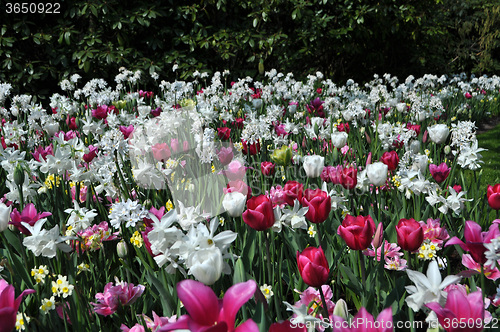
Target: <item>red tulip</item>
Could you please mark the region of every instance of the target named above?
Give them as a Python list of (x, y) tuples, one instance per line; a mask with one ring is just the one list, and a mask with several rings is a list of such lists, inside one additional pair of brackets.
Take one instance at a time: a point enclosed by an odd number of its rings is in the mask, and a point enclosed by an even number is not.
[(341, 183), (344, 188), (348, 189), (352, 189), (356, 187), (357, 183), (357, 169), (354, 167), (347, 167), (349, 168), (345, 168), (342, 170), (341, 179)]
[(268, 229), (274, 224), (275, 220), (272, 204), (268, 197), (264, 195), (254, 197), (250, 198), (247, 202), (247, 209), (242, 215), (244, 222), (252, 228), (258, 231), (263, 231)]
[(309, 209), (305, 216), (307, 220), (308, 220), (314, 223), (321, 223), (325, 221), (328, 217), (331, 210), (331, 199), (326, 192), (319, 189), (314, 190), (306, 189), (302, 198), (301, 204), (305, 207), (309, 207)]
[(493, 185), (495, 186), (488, 185), (487, 191), (487, 195), (488, 203), (492, 209), (499, 210), (500, 210), (500, 183), (498, 184)]
[(391, 171), (395, 170), (397, 168), (399, 161), (399, 157), (396, 151), (392, 151), (388, 152), (384, 152), (384, 153), (380, 159), (380, 161), (387, 165), (388, 166), (388, 170)]
[(326, 283), (328, 279), (329, 269), (327, 260), (321, 247), (317, 248), (313, 247), (309, 247), (304, 249), (302, 253), (297, 252), (297, 262), (299, 271), (302, 278), (307, 285), (314, 287), (320, 287)]
[(251, 155), (255, 155), (259, 153), (260, 151), (260, 142), (249, 144), (245, 141), (242, 141), (242, 150), (243, 154), (247, 155), (247, 154)]
[(303, 184), (300, 183), (296, 181), (288, 181), (285, 185), (283, 189), (285, 197), (285, 201), (288, 205), (293, 207), (295, 199), (298, 199), (300, 203), (302, 201), (303, 189)]
[(468, 92), (465, 93), (465, 98), (467, 99), (471, 99), (472, 97), (472, 95)]
[(438, 166), (434, 164), (430, 164), (429, 166), (429, 170), (432, 176), (437, 183), (441, 183), (446, 180), (450, 172), (451, 168), (447, 166), (447, 164), (443, 162)]
[(217, 128), (218, 133), (218, 137), (222, 140), (227, 140), (231, 137), (230, 136), (231, 129), (227, 127), (220, 127), (222, 128)]
[(265, 161), (261, 163), (261, 171), (263, 175), (268, 176), (274, 174), (275, 170), (275, 164), (274, 164), (271, 162)]
[(412, 218), (408, 219), (401, 219), (396, 227), (398, 245), (404, 250), (412, 252), (417, 250), (423, 242), (424, 236), (423, 230), (421, 225), (416, 221)]
[(367, 248), (371, 244), (372, 240), (375, 230), (375, 225), (373, 219), (369, 216), (356, 216), (346, 215), (342, 223), (337, 230), (337, 234), (341, 236), (344, 240), (349, 248), (356, 250), (363, 250)]

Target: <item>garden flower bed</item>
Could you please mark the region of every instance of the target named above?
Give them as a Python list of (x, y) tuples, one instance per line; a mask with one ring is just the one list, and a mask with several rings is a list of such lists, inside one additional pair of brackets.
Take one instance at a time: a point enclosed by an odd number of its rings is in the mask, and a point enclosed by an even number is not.
[(482, 148), (478, 146), (475, 122), (499, 114), (500, 77), (408, 77), (404, 82), (386, 74), (362, 86), (351, 80), (341, 87), (317, 72), (304, 82), (271, 70), (263, 83), (245, 78), (230, 82), (227, 73), (196, 74), (193, 81), (160, 82), (154, 91), (141, 91), (141, 73), (122, 69), (112, 85), (98, 78), (82, 84), (77, 74), (61, 82), (61, 92), (52, 94), (49, 106), (36, 103), (30, 95), (10, 96), (10, 84), (0, 84), (1, 141), (0, 226), (0, 318), (7, 323), (0, 330), (135, 331), (258, 331), (325, 330), (346, 331), (417, 331), (422, 330), (479, 331), (485, 328), (499, 329), (500, 279), (500, 184), (488, 183), (487, 191), (481, 190)]

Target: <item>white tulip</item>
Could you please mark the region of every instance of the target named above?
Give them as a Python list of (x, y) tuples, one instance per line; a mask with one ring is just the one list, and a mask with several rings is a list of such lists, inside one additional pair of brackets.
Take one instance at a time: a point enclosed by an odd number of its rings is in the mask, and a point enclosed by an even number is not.
[(10, 220), (10, 215), (12, 207), (7, 207), (4, 203), (0, 203), (0, 232), (2, 232), (6, 229), (8, 228), (8, 224)]
[(231, 217), (236, 217), (241, 216), (245, 208), (246, 204), (246, 195), (239, 192), (230, 192), (225, 195), (223, 199), (222, 204), (224, 208)]
[(215, 283), (220, 277), (222, 273), (223, 267), (223, 260), (222, 255), (220, 249), (214, 246), (212, 247), (196, 251), (188, 257), (187, 265), (190, 266), (188, 274), (193, 275), (195, 279), (201, 282), (206, 285), (211, 285)]
[(380, 186), (386, 183), (388, 170), (388, 166), (385, 164), (381, 162), (376, 162), (372, 164), (368, 164), (366, 168), (367, 172), (367, 176), (372, 184), (376, 186)]
[(427, 129), (428, 131), (429, 137), (431, 141), (437, 144), (441, 144), (445, 142), (448, 136), (450, 131), (446, 124), (437, 124), (432, 126)]
[(320, 176), (323, 170), (324, 166), (324, 157), (316, 155), (311, 155), (309, 156), (305, 156), (304, 159), (303, 166), (306, 173), (307, 177), (314, 178), (315, 178)]
[(345, 132), (335, 132), (331, 134), (331, 136), (332, 144), (337, 148), (341, 148), (345, 146), (347, 142), (348, 134)]

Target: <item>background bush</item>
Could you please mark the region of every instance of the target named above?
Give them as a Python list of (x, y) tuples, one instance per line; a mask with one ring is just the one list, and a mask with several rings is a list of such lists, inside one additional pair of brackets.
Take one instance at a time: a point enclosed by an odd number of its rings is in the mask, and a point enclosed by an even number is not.
[[(233, 77), (260, 75), (258, 70), (274, 68), (283, 72), (292, 72), (299, 78), (319, 70), (340, 83), (349, 78), (361, 81), (368, 80), (375, 73), (391, 73), (403, 78), (411, 74), (417, 76), (427, 73), (444, 74), (464, 71), (472, 73), (492, 73), (500, 69), (500, 5), (497, 0), (284, 0), (201, 0), (193, 1), (171, 0), (152, 0), (145, 2), (126, 0), (60, 0), (61, 14), (5, 14), (6, 4), (2, 5), (3, 18), (0, 31), (0, 81), (11, 83), (17, 92), (43, 96), (55, 90), (60, 79), (76, 72), (86, 79), (100, 77), (110, 81), (122, 66), (132, 70), (141, 69), (147, 73), (157, 72), (162, 79), (186, 79), (195, 71), (212, 71), (229, 69)], [(175, 62), (179, 67), (175, 73), (171, 70)]]

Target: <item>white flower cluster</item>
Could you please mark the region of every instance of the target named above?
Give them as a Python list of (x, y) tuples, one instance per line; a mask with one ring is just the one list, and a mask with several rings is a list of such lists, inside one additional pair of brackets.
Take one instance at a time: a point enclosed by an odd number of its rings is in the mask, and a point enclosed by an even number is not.
[(177, 214), (175, 210), (171, 210), (159, 220), (154, 215), (150, 214), (150, 218), (154, 220), (153, 229), (148, 234), (148, 238), (151, 244), (151, 250), (155, 256), (154, 258), (160, 268), (165, 266), (165, 270), (169, 273), (174, 273), (176, 269), (193, 276), (198, 280), (207, 285), (213, 284), (221, 277), (222, 273), (229, 274), (231, 269), (225, 259), (233, 256), (228, 251), (229, 245), (236, 239), (237, 234), (229, 230), (223, 231), (217, 234), (216, 233), (219, 223), (218, 218), (213, 218), (207, 226), (203, 223), (193, 223), (186, 233), (172, 224), (179, 221)]
[(120, 229), (121, 225), (124, 224), (126, 228), (135, 227), (136, 223), (140, 221), (147, 216), (147, 211), (138, 201), (134, 201), (129, 198), (124, 202), (120, 202), (112, 204), (110, 211), (109, 217), (110, 223), (115, 229)]

